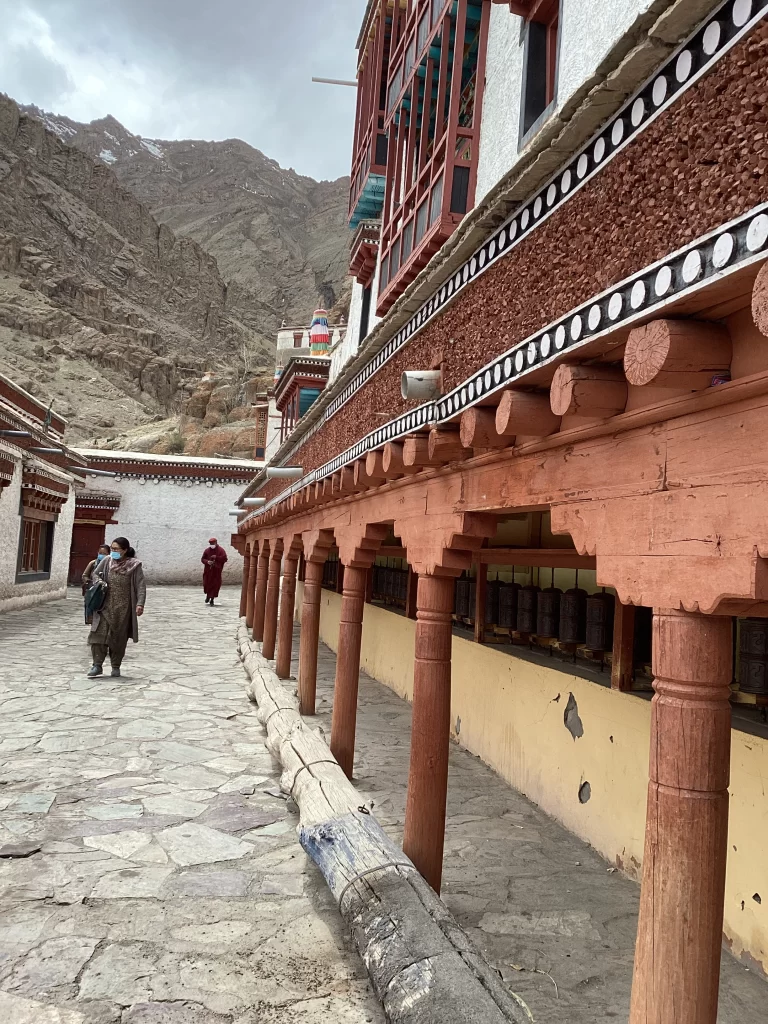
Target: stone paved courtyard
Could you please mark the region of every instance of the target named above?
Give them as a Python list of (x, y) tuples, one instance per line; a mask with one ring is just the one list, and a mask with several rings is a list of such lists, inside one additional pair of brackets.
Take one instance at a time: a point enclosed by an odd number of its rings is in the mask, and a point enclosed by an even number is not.
[[(264, 733), (246, 699), (234, 639), (240, 595), (225, 589), (220, 607), (208, 609), (198, 589), (151, 588), (139, 646), (129, 645), (122, 679), (85, 679), (88, 658), (79, 597), (0, 616), (0, 1020), (4, 1024), (345, 1024), (382, 1024), (383, 1016), (320, 876), (298, 845), (294, 808), (279, 795), (279, 768), (264, 747)], [(516, 793), (478, 760), (455, 746), (452, 750), (443, 899), (506, 979), (529, 1003), (538, 1024), (589, 1024), (627, 1020), (638, 890), (583, 844)], [(356, 781), (389, 834), (401, 838), (410, 737), (410, 707), (385, 687), (361, 675)], [(765, 1020), (768, 992), (765, 982), (724, 953), (720, 1024), (756, 1024)], [(335, 657), (321, 645), (318, 724), (329, 730)]]
[(221, 607), (207, 608), (198, 589), (152, 588), (137, 647), (129, 643), (121, 679), (85, 679), (88, 658), (79, 592), (70, 590), (70, 599), (0, 616), (0, 1020), (5, 1024), (285, 1024), (360, 1024), (384, 1020), (353, 946), (348, 940), (322, 878), (305, 857), (295, 837), (296, 816), (279, 792), (279, 769), (263, 745), (265, 735), (246, 697), (234, 640), (240, 594), (230, 587), (222, 595)]

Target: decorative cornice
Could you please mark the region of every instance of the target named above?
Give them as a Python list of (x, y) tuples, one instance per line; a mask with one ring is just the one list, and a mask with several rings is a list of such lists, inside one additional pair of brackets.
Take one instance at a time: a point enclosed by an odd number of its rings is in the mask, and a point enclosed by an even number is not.
[(347, 450), (296, 482), (261, 508), (250, 513), (240, 525), (257, 519), (290, 494), (331, 475), (351, 462), (393, 440), (455, 419), (466, 410), (516, 382), (524, 383), (527, 376), (607, 335), (658, 315), (660, 311), (768, 257), (768, 202), (750, 211), (652, 264), (585, 302), (492, 360), (443, 398), (423, 404), (372, 431)]

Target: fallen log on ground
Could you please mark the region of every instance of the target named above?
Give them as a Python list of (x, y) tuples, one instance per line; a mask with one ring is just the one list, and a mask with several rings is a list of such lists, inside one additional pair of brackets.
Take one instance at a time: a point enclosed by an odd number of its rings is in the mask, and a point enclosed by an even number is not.
[(506, 988), (497, 972), (484, 958), (400, 848), (390, 840), (344, 774), (319, 732), (306, 725), (300, 716), (296, 697), (282, 684), (241, 620), (237, 646), (248, 678), (247, 691), (267, 732), (267, 748), (279, 759), (283, 769), (280, 786), (296, 802), (300, 813), (299, 836), (301, 845), (321, 871), (351, 932), (389, 1022), (396, 1024), (529, 1024), (533, 1019), (524, 1001)]

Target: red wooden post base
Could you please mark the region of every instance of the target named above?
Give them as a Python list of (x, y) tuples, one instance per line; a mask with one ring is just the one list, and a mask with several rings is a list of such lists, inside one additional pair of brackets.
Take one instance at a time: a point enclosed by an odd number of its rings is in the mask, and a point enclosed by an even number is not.
[(345, 567), (343, 575), (343, 589), (334, 693), (331, 736), (331, 751), (348, 778), (352, 779), (354, 755), (362, 625), (367, 573), (367, 568)]
[(314, 715), (316, 710), (316, 686), (318, 651), (321, 591), (324, 566), (324, 562), (306, 561), (301, 621), (299, 660), (299, 686), (300, 714), (305, 715)]
[(451, 675), (451, 616), (454, 599), (454, 579), (420, 575), (418, 581), (411, 747), (403, 848), (427, 882), (439, 893), (441, 883), (446, 811), (450, 725)]
[(641, 899), (629, 1024), (715, 1024), (717, 1017), (727, 846), (731, 712), (728, 695), (732, 672), (732, 627), (730, 618), (654, 610), (653, 655), (656, 694), (653, 698), (648, 802)]
[(266, 659), (274, 659), (277, 631), (278, 604), (280, 585), (281, 553), (276, 553), (271, 556), (269, 564), (269, 571), (267, 583), (265, 614), (263, 634), (262, 653)]
[(283, 568), (283, 576), (280, 603), (276, 663), (276, 673), (279, 678), (286, 679), (290, 677), (296, 580), (298, 565), (298, 558), (286, 557)]
[(239, 614), (240, 618), (247, 615), (247, 608), (249, 589), (249, 582), (250, 564), (251, 560), (250, 556), (247, 552), (243, 557), (243, 566)]
[(262, 545), (262, 549), (258, 557), (252, 556), (252, 565), (256, 564), (255, 590), (254, 594), (253, 625), (252, 639), (259, 642), (263, 642), (267, 585), (269, 566), (269, 553), (266, 545)]
[(249, 628), (253, 625), (254, 605), (254, 590), (256, 581), (257, 559), (254, 553), (251, 557), (246, 559), (248, 563), (248, 577), (245, 586), (245, 596), (246, 600), (245, 605), (246, 624)]

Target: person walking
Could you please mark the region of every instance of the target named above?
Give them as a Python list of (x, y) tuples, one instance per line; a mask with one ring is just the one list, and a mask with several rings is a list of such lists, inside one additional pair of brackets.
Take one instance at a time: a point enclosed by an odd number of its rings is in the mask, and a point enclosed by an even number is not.
[(91, 583), (91, 577), (95, 569), (104, 559), (109, 557), (110, 551), (110, 547), (106, 543), (99, 546), (97, 557), (89, 562), (82, 575), (82, 590), (84, 595)]
[(146, 596), (146, 586), (141, 562), (136, 558), (134, 550), (126, 538), (119, 537), (111, 542), (110, 556), (98, 565), (91, 576), (105, 581), (107, 588), (105, 600), (100, 610), (94, 613), (88, 640), (92, 653), (92, 665), (86, 676), (93, 677), (103, 674), (103, 661), (109, 653), (112, 677), (121, 677), (120, 669), (129, 637), (138, 643), (138, 618), (143, 614)]
[(203, 587), (206, 595), (205, 603), (213, 607), (215, 598), (219, 596), (221, 586), (223, 567), (228, 559), (226, 552), (218, 543), (216, 538), (209, 538), (209, 546), (203, 553), (201, 561), (204, 566), (203, 581)]
[[(109, 557), (110, 551), (109, 545), (103, 543), (98, 550), (97, 557), (88, 563), (82, 575), (82, 593), (84, 597), (92, 582), (92, 576), (97, 566), (101, 564), (104, 559)], [(92, 621), (92, 617), (85, 607), (85, 624), (90, 625)]]

